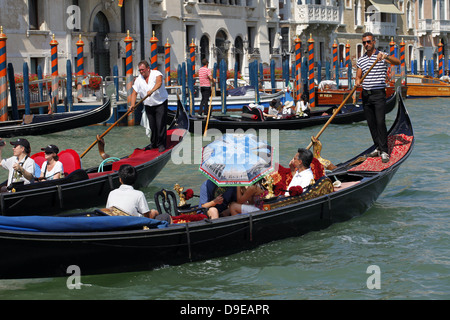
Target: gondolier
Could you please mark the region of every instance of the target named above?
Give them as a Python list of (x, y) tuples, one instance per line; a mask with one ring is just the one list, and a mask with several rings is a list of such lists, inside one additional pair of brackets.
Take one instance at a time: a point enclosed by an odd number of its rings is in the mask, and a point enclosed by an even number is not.
[[(383, 164), (389, 161), (389, 155), (387, 137), (387, 132), (385, 120), (386, 96), (386, 77), (388, 64), (399, 65), (400, 60), (376, 49), (375, 44), (376, 42), (372, 33), (367, 32), (362, 35), (362, 42), (367, 52), (362, 57), (358, 59), (355, 86), (363, 86), (362, 95), (362, 99), (364, 112), (374, 144), (377, 148), (367, 156), (374, 157), (381, 156)], [(362, 77), (377, 59), (378, 62), (361, 84)]]
[(133, 91), (131, 95), (130, 107), (135, 105), (138, 93), (142, 98), (150, 93), (150, 97), (144, 100), (143, 105), (144, 103), (145, 112), (149, 121), (151, 132), (152, 130), (149, 149), (159, 148), (159, 152), (165, 151), (167, 142), (166, 117), (167, 119), (168, 94), (165, 87), (162, 73), (157, 70), (151, 70), (147, 61), (142, 60), (138, 65), (140, 76), (136, 78), (133, 87)]
[(211, 91), (211, 87), (214, 83), (215, 81), (212, 75), (211, 71), (208, 67), (208, 61), (205, 57), (203, 60), (202, 58), (202, 67), (200, 68), (198, 73), (199, 75), (200, 90), (201, 92), (202, 98), (199, 109), (199, 116), (203, 116), (203, 112), (208, 113), (207, 107), (208, 105), (208, 101), (210, 98), (212, 92)]

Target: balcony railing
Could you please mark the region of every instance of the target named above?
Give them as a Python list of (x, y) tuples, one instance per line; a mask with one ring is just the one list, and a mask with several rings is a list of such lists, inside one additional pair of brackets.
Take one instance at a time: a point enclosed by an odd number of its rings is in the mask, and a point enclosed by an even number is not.
[(304, 24), (314, 23), (335, 24), (339, 24), (339, 7), (335, 6), (321, 5), (316, 5), (308, 4), (306, 5), (296, 5), (295, 10), (295, 16), (296, 20)]
[(369, 21), (370, 22), (365, 22), (365, 31), (373, 33), (375, 35), (392, 36), (396, 36), (396, 27), (397, 29), (396, 23), (389, 22), (385, 22)]

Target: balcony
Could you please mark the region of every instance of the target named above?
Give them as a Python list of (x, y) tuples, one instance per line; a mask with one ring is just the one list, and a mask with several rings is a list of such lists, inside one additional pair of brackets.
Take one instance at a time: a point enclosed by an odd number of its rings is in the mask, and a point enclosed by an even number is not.
[(365, 31), (373, 33), (375, 35), (380, 35), (388, 37), (393, 37), (397, 35), (397, 24), (394, 22), (385, 22), (371, 21), (367, 21), (369, 22), (365, 22)]
[(339, 7), (335, 6), (321, 5), (305, 4), (307, 5), (295, 5), (295, 21), (297, 21), (301, 24), (322, 24), (331, 25), (329, 24), (338, 25), (339, 23)]
[(443, 33), (446, 32), (450, 32), (450, 20), (433, 20), (432, 23), (432, 35), (435, 36), (439, 36)]
[(419, 19), (418, 21), (417, 30), (417, 34), (418, 36), (422, 36), (427, 34), (427, 32), (431, 32), (433, 29), (433, 20), (431, 19)]

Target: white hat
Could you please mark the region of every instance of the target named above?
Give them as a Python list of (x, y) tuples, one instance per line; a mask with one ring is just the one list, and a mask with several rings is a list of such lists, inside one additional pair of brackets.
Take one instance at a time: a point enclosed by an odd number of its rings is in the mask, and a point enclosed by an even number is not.
[(285, 108), (289, 108), (293, 106), (293, 104), (294, 104), (292, 100), (288, 101), (285, 103)]
[(256, 105), (252, 103), (251, 104), (250, 102), (249, 107), (252, 108), (256, 107)]

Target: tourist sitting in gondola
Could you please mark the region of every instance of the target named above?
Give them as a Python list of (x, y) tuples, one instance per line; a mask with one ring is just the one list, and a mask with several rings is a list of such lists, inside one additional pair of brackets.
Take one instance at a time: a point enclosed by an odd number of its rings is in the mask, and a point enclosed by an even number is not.
[(297, 100), (296, 109), (296, 115), (302, 117), (309, 117), (310, 115), (310, 105), (308, 101), (307, 97), (304, 93), (301, 97), (301, 98), (298, 102)]
[(58, 157), (59, 149), (56, 145), (49, 145), (46, 147), (40, 149), (44, 151), (46, 161), (42, 165), (40, 170), (41, 172), (40, 176), (37, 181), (43, 181), (48, 180), (59, 179), (64, 177), (64, 171), (62, 162), (60, 162)]
[(155, 209), (149, 209), (147, 201), (143, 192), (139, 190), (134, 190), (133, 185), (137, 179), (137, 171), (133, 166), (126, 164), (120, 167), (118, 173), (121, 186), (117, 189), (113, 190), (109, 193), (106, 206), (108, 210), (113, 211), (116, 209), (129, 215), (141, 217), (142, 216), (153, 219), (165, 221), (172, 223), (170, 215), (166, 213), (161, 214)]
[(263, 205), (263, 199), (267, 196), (268, 192), (260, 181), (248, 187), (237, 186), (237, 197), (236, 202), (231, 203), (230, 207), (230, 211), (231, 215), (234, 215), (244, 213), (248, 213), (256, 211), (261, 210)]
[[(10, 190), (12, 183), (19, 183), (28, 184), (34, 181), (35, 163), (33, 159), (29, 157), (31, 150), (30, 144), (27, 139), (18, 138), (17, 140), (9, 142), (13, 147), (13, 156), (7, 159), (2, 159), (2, 151), (5, 145), (4, 141), (0, 137), (0, 156), (1, 166), (9, 171), (7, 184), (7, 188)], [(2, 192), (8, 191), (7, 189), (2, 187)]]
[(276, 118), (279, 114), (281, 110), (281, 103), (278, 99), (274, 99), (270, 102), (268, 112), (268, 117)]
[(230, 215), (230, 211), (229, 206), (232, 202), (236, 201), (236, 187), (217, 187), (211, 180), (207, 179), (202, 185), (200, 191), (200, 195), (199, 206), (208, 209), (207, 214), (210, 219), (215, 219), (221, 217)]
[(283, 105), (281, 112), (282, 113), (278, 115), (278, 118), (288, 119), (294, 116), (295, 115), (295, 111), (292, 108), (294, 104), (292, 100), (288, 101)]
[[(289, 164), (290, 169), (292, 174), (292, 179), (287, 189), (288, 190), (292, 187), (300, 186), (305, 192), (309, 186), (314, 179), (314, 175), (312, 171), (310, 166), (313, 159), (313, 153), (308, 149), (303, 148), (299, 148), (297, 152), (292, 159)], [(289, 191), (285, 191), (285, 196), (290, 196)]]

